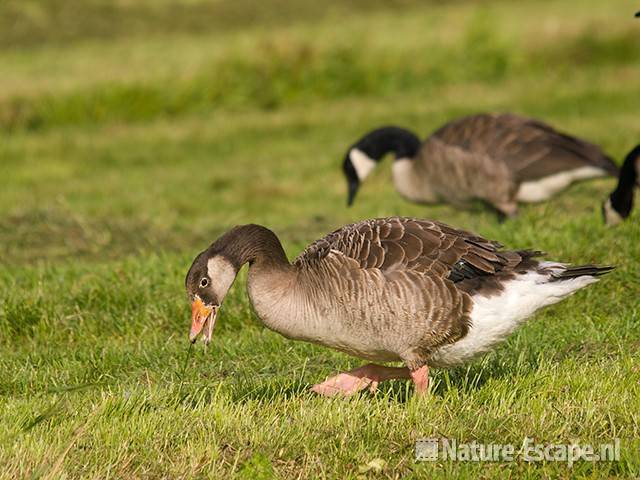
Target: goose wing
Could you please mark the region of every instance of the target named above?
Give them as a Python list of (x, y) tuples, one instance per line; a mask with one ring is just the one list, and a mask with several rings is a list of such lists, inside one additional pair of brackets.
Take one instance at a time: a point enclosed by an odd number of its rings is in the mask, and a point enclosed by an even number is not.
[(576, 137), (558, 131), (549, 125), (540, 121), (512, 114), (479, 114), (461, 118), (444, 126), (434, 133), (432, 137), (450, 145), (481, 155), (486, 155), (507, 165), (518, 181), (534, 180), (561, 172), (589, 166), (603, 169), (613, 175), (617, 175), (618, 169), (614, 162), (596, 145)]
[(350, 270), (377, 270), (389, 278), (399, 274), (414, 273), (420, 275), (409, 277), (417, 279), (424, 275), (437, 277), (449, 280), (465, 291), (469, 290), (470, 280), (484, 279), (513, 271), (526, 258), (534, 256), (537, 252), (517, 251), (502, 251), (500, 243), (485, 239), (466, 231), (453, 228), (439, 222), (405, 217), (390, 217), (363, 221), (345, 226), (316, 241), (307, 247), (295, 261), (298, 266), (310, 267), (332, 256)]

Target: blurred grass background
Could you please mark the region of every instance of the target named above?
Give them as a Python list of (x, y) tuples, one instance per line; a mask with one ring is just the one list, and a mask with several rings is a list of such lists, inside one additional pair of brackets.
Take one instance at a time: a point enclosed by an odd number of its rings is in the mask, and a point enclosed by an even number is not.
[[(525, 206), (519, 219), (499, 225), (490, 211), (408, 204), (393, 191), (387, 162), (364, 185), (354, 208), (346, 209), (346, 191), (339, 164), (348, 145), (370, 128), (389, 123), (406, 126), (424, 136), (451, 118), (478, 111), (512, 111), (539, 117), (564, 130), (591, 139), (619, 160), (640, 138), (640, 26), (628, 1), (379, 1), (325, 2), (164, 0), (68, 1), (6, 0), (0, 4), (0, 420), (1, 477), (244, 477), (327, 478), (467, 475), (471, 476), (586, 477), (639, 475), (640, 402), (638, 358), (639, 239), (638, 214), (616, 229), (603, 228), (598, 207), (615, 183), (608, 178), (575, 186), (549, 203)], [(315, 346), (293, 343), (263, 329), (251, 314), (241, 276), (225, 304), (212, 346), (205, 352), (198, 346), (183, 373), (189, 319), (182, 283), (193, 256), (226, 229), (238, 223), (259, 222), (276, 230), (292, 258), (309, 242), (340, 225), (363, 218), (398, 214), (434, 218), (479, 232), (513, 247), (535, 247), (565, 261), (615, 263), (619, 269), (600, 284), (541, 314), (495, 353), (465, 368), (434, 372), (434, 395), (416, 402), (402, 382), (383, 387), (381, 393), (347, 402), (320, 400), (305, 392), (309, 384), (360, 362)], [(614, 436), (623, 438), (622, 462), (575, 465), (418, 464), (412, 460), (415, 437), (443, 436), (465, 441), (520, 444), (526, 434), (544, 442), (608, 443)], [(367, 463), (379, 457), (387, 463), (381, 472), (367, 470)]]

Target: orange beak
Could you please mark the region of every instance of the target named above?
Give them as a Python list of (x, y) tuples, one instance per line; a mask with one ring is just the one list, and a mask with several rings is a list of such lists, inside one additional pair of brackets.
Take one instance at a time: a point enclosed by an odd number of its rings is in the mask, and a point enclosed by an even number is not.
[(196, 296), (192, 304), (192, 323), (189, 338), (193, 344), (203, 329), (205, 329), (204, 338), (205, 344), (210, 342), (217, 314), (217, 306), (208, 306), (204, 304), (200, 298)]

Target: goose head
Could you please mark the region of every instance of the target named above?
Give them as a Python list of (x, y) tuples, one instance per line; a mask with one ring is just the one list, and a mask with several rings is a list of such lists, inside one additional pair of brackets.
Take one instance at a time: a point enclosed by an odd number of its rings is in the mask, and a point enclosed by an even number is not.
[(360, 185), (369, 175), (388, 152), (395, 152), (396, 159), (407, 158), (413, 158), (418, 152), (421, 143), (417, 136), (405, 129), (398, 127), (389, 126), (376, 129), (366, 134), (350, 147), (345, 155), (343, 162), (343, 172), (347, 181), (348, 191), (348, 206), (352, 205)]
[(185, 282), (186, 291), (192, 307), (192, 321), (189, 338), (192, 343), (196, 341), (199, 335), (203, 333), (203, 340), (207, 345), (211, 339), (217, 316), (218, 311), (228, 291), (236, 277), (238, 269), (231, 260), (222, 253), (209, 249), (197, 255), (187, 274)]
[(192, 344), (202, 332), (204, 343), (210, 343), (218, 311), (237, 275), (241, 267), (247, 263), (260, 271), (268, 271), (272, 269), (288, 269), (290, 265), (280, 242), (272, 231), (260, 225), (249, 224), (234, 227), (215, 240), (206, 250), (197, 255), (188, 271), (185, 281), (186, 292), (192, 306), (192, 323), (189, 338)]
[(354, 146), (347, 153), (343, 162), (343, 171), (347, 181), (348, 191), (348, 197), (347, 201), (348, 207), (352, 205), (361, 183), (371, 172), (375, 168), (377, 160), (371, 158), (365, 152)]

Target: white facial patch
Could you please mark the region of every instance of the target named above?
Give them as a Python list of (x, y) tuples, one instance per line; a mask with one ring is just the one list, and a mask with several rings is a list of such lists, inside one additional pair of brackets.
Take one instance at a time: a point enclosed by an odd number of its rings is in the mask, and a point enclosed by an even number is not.
[(208, 260), (207, 265), (207, 272), (212, 284), (212, 289), (219, 302), (223, 300), (236, 277), (237, 273), (231, 262), (221, 256), (215, 256)]
[(360, 150), (356, 148), (350, 149), (349, 157), (355, 170), (359, 180), (362, 181), (368, 176), (375, 167), (377, 162)]

